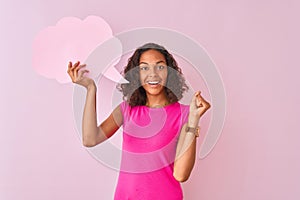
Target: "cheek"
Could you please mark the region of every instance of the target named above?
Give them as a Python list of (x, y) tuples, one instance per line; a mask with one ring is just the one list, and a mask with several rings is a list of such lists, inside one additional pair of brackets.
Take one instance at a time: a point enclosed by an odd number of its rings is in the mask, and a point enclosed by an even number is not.
[(166, 84), (168, 76), (167, 70), (166, 72), (164, 72), (161, 76), (161, 77), (164, 81)]
[(139, 73), (139, 76), (140, 82), (143, 86), (145, 78), (146, 77), (145, 74), (141, 73)]

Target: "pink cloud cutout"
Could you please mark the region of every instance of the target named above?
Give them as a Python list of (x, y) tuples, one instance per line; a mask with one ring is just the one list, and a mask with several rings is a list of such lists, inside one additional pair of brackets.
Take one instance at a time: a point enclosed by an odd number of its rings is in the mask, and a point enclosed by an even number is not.
[(67, 66), (69, 61), (75, 62), (78, 61), (84, 62), (93, 51), (98, 46), (105, 41), (113, 37), (112, 31), (108, 23), (105, 22), (102, 18), (95, 16), (89, 16), (84, 20), (74, 17), (66, 17), (59, 20), (55, 26), (51, 26), (44, 29), (38, 33), (33, 42), (33, 58), (32, 62), (34, 70), (39, 74), (47, 78), (54, 79), (61, 83), (66, 83), (71, 82), (71, 80), (67, 73)]

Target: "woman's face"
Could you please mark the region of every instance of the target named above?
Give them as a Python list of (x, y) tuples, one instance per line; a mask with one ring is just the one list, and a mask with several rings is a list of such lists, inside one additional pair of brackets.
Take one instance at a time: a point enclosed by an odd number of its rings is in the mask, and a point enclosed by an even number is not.
[(164, 87), (166, 84), (168, 72), (167, 68), (167, 64), (164, 55), (159, 52), (159, 51), (150, 49), (142, 53), (142, 54), (140, 58), (139, 66), (140, 80), (141, 84), (145, 90), (148, 96), (149, 95), (159, 95), (164, 94)]

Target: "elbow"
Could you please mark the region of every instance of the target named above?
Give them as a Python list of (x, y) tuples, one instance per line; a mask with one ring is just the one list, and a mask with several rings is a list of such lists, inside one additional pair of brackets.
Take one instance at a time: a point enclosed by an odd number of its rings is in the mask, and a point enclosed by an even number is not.
[(96, 146), (96, 143), (83, 139), (82, 144), (83, 142), (83, 146), (88, 147), (92, 147)]
[(174, 163), (173, 173), (173, 177), (179, 182), (185, 182), (189, 179), (192, 169), (192, 168), (186, 166), (178, 165), (178, 163)]
[(88, 143), (87, 143), (83, 143), (83, 146), (86, 147), (93, 147), (96, 146)]
[(173, 175), (175, 179), (179, 182), (186, 182), (188, 180), (189, 176), (190, 175), (178, 174), (174, 171)]

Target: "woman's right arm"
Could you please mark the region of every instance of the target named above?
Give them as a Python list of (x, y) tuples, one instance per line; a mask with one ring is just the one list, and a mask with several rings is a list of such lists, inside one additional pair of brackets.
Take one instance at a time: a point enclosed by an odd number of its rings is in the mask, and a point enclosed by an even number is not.
[(96, 98), (97, 88), (94, 81), (87, 77), (83, 76), (84, 73), (89, 72), (88, 70), (84, 70), (78, 71), (86, 65), (80, 65), (79, 61), (73, 65), (70, 61), (68, 68), (68, 73), (72, 80), (72, 82), (83, 86), (87, 89), (86, 100), (84, 108), (83, 118), (82, 125), (82, 133), (83, 145), (87, 147), (92, 147), (104, 141), (113, 135), (119, 128), (122, 124), (123, 121), (121, 112), (120, 105), (116, 107), (107, 119), (102, 122), (99, 126), (97, 126), (96, 103)]

